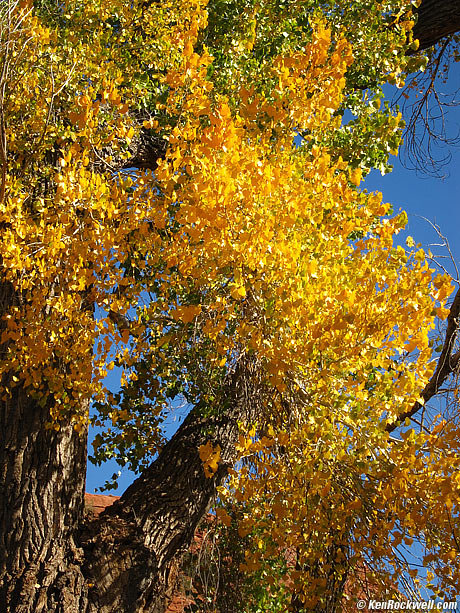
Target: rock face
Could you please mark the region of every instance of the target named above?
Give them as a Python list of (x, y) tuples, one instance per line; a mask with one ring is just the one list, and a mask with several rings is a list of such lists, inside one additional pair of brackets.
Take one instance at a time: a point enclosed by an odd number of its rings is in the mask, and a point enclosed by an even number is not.
[(97, 516), (109, 506), (113, 504), (117, 500), (121, 497), (117, 496), (109, 495), (104, 495), (85, 493), (85, 510), (95, 516)]

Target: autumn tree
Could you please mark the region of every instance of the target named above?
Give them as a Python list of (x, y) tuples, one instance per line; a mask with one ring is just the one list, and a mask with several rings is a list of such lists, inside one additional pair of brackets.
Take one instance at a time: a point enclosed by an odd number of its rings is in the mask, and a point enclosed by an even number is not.
[[(20, 0), (5, 2), (1, 9), (0, 134), (0, 222), (2, 230), (0, 299), (1, 417), (0, 605), (5, 612), (162, 611), (173, 589), (178, 564), (206, 510), (219, 499), (227, 506), (217, 513), (225, 525), (235, 516), (241, 538), (249, 537), (243, 567), (273, 586), (281, 578), (280, 606), (308, 610), (336, 610), (347, 578), (371, 559), (374, 584), (393, 588), (395, 575), (408, 569), (398, 553), (401, 541), (422, 538), (439, 593), (452, 591), (459, 580), (457, 526), (457, 417), (409, 428), (412, 419), (458, 366), (455, 345), (460, 298), (448, 305), (452, 281), (429, 266), (423, 251), (394, 245), (394, 238), (406, 221), (377, 195), (358, 188), (370, 168), (388, 169), (388, 154), (397, 150), (401, 137), (402, 117), (381, 103), (381, 87), (425, 66), (425, 57), (415, 51), (456, 30), (450, 25), (423, 37), (424, 2), (418, 23), (410, 5), (393, 2), (233, 2), (194, 0), (125, 3), (121, 0), (54, 3)], [(96, 408), (94, 423), (104, 429), (91, 452), (96, 462), (112, 456), (141, 473), (116, 504), (95, 522), (83, 516), (89, 404)], [(166, 442), (162, 424), (178, 398), (190, 405), (190, 412), (176, 434)], [(432, 360), (432, 333), (437, 318), (448, 323), (440, 362)], [(104, 377), (114, 366), (123, 370), (121, 392), (105, 390)], [(295, 563), (276, 570), (282, 548), (295, 552)], [(408, 419), (398, 438), (389, 435)]]

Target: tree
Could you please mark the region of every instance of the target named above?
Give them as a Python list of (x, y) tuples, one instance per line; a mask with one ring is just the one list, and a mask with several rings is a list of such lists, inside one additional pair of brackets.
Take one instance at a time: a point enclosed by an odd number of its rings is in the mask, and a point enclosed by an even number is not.
[(458, 5), (454, 2), (448, 1), (440, 2), (425, 0), (414, 11), (418, 18), (415, 24), (413, 33), (414, 37), (420, 41), (419, 49), (428, 49), (446, 37), (454, 34), (458, 32), (460, 28), (460, 15)]
[[(401, 118), (378, 104), (380, 85), (422, 65), (424, 57), (405, 54), (411, 14), (395, 3), (239, 2), (180, 2), (33, 3), (23, 0), (2, 8), (0, 108), (1, 160), (1, 338), (2, 392), (0, 605), (10, 611), (163, 611), (181, 555), (189, 546), (196, 527), (226, 478), (227, 496), (243, 504), (241, 532), (252, 531), (257, 549), (245, 562), (247, 570), (259, 572), (284, 543), (296, 550), (297, 567), (286, 575), (304, 610), (336, 607), (344, 577), (366, 557), (374, 556), (376, 580), (389, 583), (387, 546), (412, 534), (424, 536), (430, 557), (440, 552), (438, 576), (444, 591), (458, 583), (458, 572), (449, 562), (456, 549), (455, 422), (406, 431), (396, 445), (387, 438), (401, 418), (411, 418), (455, 369), (458, 358), (452, 355), (459, 301), (446, 309), (451, 280), (429, 269), (424, 254), (393, 247), (393, 237), (404, 224), (404, 215), (392, 216), (380, 196), (359, 191), (361, 177), (371, 166), (386, 169), (388, 154), (399, 146)], [(107, 433), (97, 439), (94, 454), (97, 461), (111, 454), (142, 473), (120, 500), (97, 521), (86, 521), (83, 514), (88, 408), (95, 401), (99, 426), (109, 420)], [(161, 425), (171, 400), (183, 397), (193, 408), (172, 440), (164, 443)], [(442, 359), (434, 370), (429, 336), (436, 316), (448, 322)], [(106, 370), (117, 365), (124, 370), (122, 392), (113, 395), (102, 387)], [(433, 496), (439, 487), (455, 492), (446, 507)], [(326, 604), (332, 568), (338, 596)], [(405, 565), (394, 555), (388, 556), (396, 573)], [(344, 109), (352, 110), (356, 119), (343, 125)]]

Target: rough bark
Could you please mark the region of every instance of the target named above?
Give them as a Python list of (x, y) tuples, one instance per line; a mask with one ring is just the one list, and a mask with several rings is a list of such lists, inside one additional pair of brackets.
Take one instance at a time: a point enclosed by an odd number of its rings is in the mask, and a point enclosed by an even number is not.
[(0, 468), (1, 472), (0, 491), (1, 506), (0, 511), (0, 610), (18, 613), (57, 611), (76, 611), (80, 609), (79, 595), (83, 592), (84, 580), (80, 567), (81, 555), (74, 542), (75, 530), (82, 513), (86, 451), (85, 440), (75, 432), (71, 424), (62, 424), (59, 432), (42, 429), (49, 413), (17, 389), (10, 400), (1, 403)]
[(444, 38), (460, 31), (460, 2), (457, 0), (423, 0), (419, 8), (414, 11), (417, 16), (417, 21), (413, 31), (414, 38), (420, 41), (419, 49), (423, 50), (431, 47)]
[[(2, 503), (0, 510), (0, 610), (18, 613), (113, 613), (136, 612), (163, 613), (173, 589), (178, 560), (191, 544), (196, 527), (215, 497), (217, 488), (235, 459), (235, 445), (240, 423), (253, 421), (261, 410), (261, 388), (256, 367), (247, 360), (241, 360), (229, 380), (224, 397), (225, 408), (210, 417), (203, 417), (198, 410), (192, 411), (156, 461), (127, 489), (122, 498), (98, 518), (83, 517), (83, 509), (86, 439), (75, 432), (70, 423), (62, 423), (58, 432), (43, 428), (50, 409), (41, 407), (18, 388), (10, 399), (1, 404), (0, 494)], [(198, 448), (209, 441), (221, 448), (219, 467), (212, 477), (206, 477)]]
[[(86, 564), (84, 573), (92, 585), (88, 612), (136, 611), (162, 613), (170, 593), (168, 589), (174, 584), (175, 563), (180, 555), (189, 548), (198, 524), (216, 495), (216, 489), (235, 460), (235, 445), (239, 431), (238, 422), (251, 422), (261, 411), (260, 394), (261, 390), (256, 367), (244, 359), (238, 365), (229, 382), (225, 396), (226, 409), (214, 417), (202, 417), (199, 411), (193, 411), (165, 447), (158, 459), (129, 487), (119, 501), (110, 507), (97, 522), (88, 525), (82, 536)], [(206, 477), (199, 454), (199, 447), (209, 441), (221, 450), (219, 467), (212, 477)]]
[[(80, 597), (84, 592), (84, 579), (80, 568), (81, 554), (75, 544), (75, 530), (82, 515), (86, 459), (86, 433), (78, 434), (69, 421), (62, 421), (59, 431), (43, 427), (49, 419), (49, 405), (44, 406), (26, 395), (21, 387), (13, 387), (11, 396), (0, 400), (0, 611), (19, 613), (36, 613), (52, 611), (75, 612), (80, 608)], [(9, 284), (0, 284), (0, 318), (17, 297)], [(10, 384), (6, 375), (1, 382), (2, 394)]]

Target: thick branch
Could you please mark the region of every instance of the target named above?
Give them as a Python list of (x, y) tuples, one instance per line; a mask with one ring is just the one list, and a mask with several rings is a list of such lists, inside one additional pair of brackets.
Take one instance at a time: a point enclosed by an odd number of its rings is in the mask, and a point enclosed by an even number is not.
[[(223, 398), (224, 407), (219, 407), (218, 414), (210, 417), (202, 416), (200, 410), (193, 410), (153, 464), (129, 487), (119, 501), (112, 506), (89, 529), (82, 539), (88, 562), (85, 573), (93, 587), (90, 597), (90, 611), (101, 613), (132, 610), (150, 612), (163, 611), (166, 590), (179, 555), (190, 547), (196, 527), (215, 497), (217, 488), (235, 461), (236, 455), (235, 447), (241, 422), (250, 423), (261, 413), (261, 388), (259, 368), (245, 358), (239, 362), (230, 380)], [(206, 477), (199, 454), (199, 447), (209, 442), (216, 448), (220, 447), (220, 464), (212, 477)]]
[(418, 18), (413, 31), (413, 38), (419, 40), (419, 49), (423, 50), (431, 47), (444, 38), (460, 31), (460, 2), (457, 0), (423, 0), (419, 8), (414, 11)]
[(127, 160), (119, 154), (114, 154), (114, 151), (109, 147), (94, 151), (95, 158), (93, 164), (93, 169), (99, 172), (105, 172), (108, 168), (113, 172), (132, 169), (149, 170), (155, 171), (159, 160), (165, 157), (167, 149), (168, 141), (162, 138), (141, 126), (145, 118), (134, 111), (131, 118), (140, 126), (138, 135), (132, 141), (129, 146), (129, 152), (130, 156)]
[[(435, 396), (444, 382), (458, 367), (460, 359), (460, 350), (452, 355), (452, 350), (454, 346), (457, 334), (459, 330), (460, 300), (460, 288), (456, 294), (447, 319), (447, 328), (442, 350), (434, 373), (422, 392), (421, 397), (425, 404)], [(398, 426), (398, 424), (411, 417), (421, 410), (423, 405), (417, 401), (409, 410), (403, 413), (398, 417), (398, 421), (387, 425), (386, 432), (393, 432)]]
[(124, 169), (135, 168), (149, 170), (156, 170), (158, 161), (165, 156), (167, 148), (167, 140), (160, 137), (143, 128), (141, 128), (138, 138), (133, 141), (130, 147), (132, 155), (123, 165)]

